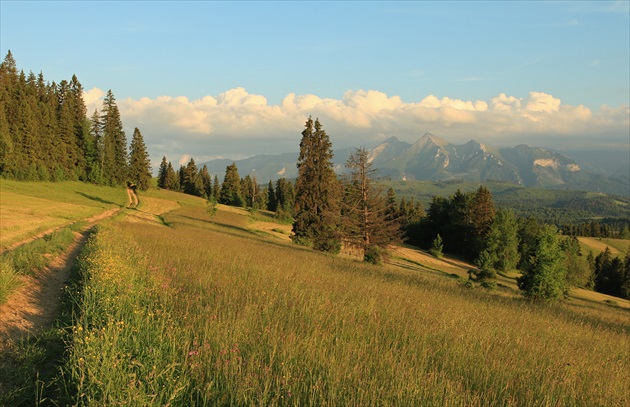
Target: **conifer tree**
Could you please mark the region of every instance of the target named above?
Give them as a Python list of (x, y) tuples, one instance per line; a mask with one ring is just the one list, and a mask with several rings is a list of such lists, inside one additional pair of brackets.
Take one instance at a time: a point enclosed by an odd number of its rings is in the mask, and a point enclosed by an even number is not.
[(168, 162), (165, 156), (163, 156), (158, 172), (158, 177), (157, 184), (159, 188), (162, 188), (166, 189), (166, 185), (168, 166)]
[(11, 129), (12, 110), (13, 96), (16, 90), (17, 74), (17, 70), (16, 63), (10, 50), (9, 50), (0, 66), (0, 174), (12, 173), (16, 167), (17, 148), (16, 141)]
[(293, 231), (293, 240), (298, 243), (307, 244), (312, 244), (315, 249), (323, 251), (338, 252), (341, 246), (339, 238), (339, 188), (338, 181), (334, 172), (332, 160), (333, 154), (331, 141), (318, 120), (314, 121), (309, 117), (306, 123), (300, 144), (300, 152), (297, 164), (298, 170), (298, 175), (296, 183), (296, 192)]
[(486, 187), (480, 186), (473, 196), (471, 203), (471, 232), (472, 232), (470, 252), (470, 257), (475, 257), (484, 249), (486, 242), (491, 232), (492, 226), (495, 216), (495, 210), (492, 195)]
[(74, 144), (76, 151), (75, 173), (80, 179), (85, 180), (88, 172), (87, 166), (93, 143), (90, 134), (87, 116), (87, 109), (83, 97), (84, 90), (82, 85), (75, 74), (73, 75), (69, 84), (67, 102), (70, 106), (72, 114), (72, 123), (74, 139)]
[(103, 144), (101, 120), (98, 110), (95, 109), (90, 119), (90, 133), (93, 140), (94, 147), (93, 154), (91, 158), (92, 165), (88, 175), (88, 180), (97, 183), (104, 183), (103, 173), (104, 159), (104, 148)]
[(121, 185), (127, 180), (127, 164), (128, 160), (126, 135), (124, 131), (116, 101), (112, 91), (109, 89), (104, 99), (101, 120), (100, 119), (103, 142), (103, 173), (105, 182), (111, 185)]
[(183, 192), (195, 196), (202, 196), (203, 192), (203, 186), (197, 167), (193, 158), (191, 158), (186, 166), (180, 169), (180, 186)]
[(214, 201), (217, 202), (219, 201), (220, 195), (221, 186), (218, 177), (219, 176), (215, 174), (213, 182), (212, 195)]
[(250, 175), (246, 175), (241, 181), (241, 193), (243, 197), (246, 207), (253, 207), (254, 200), (256, 193), (256, 186)]
[(210, 200), (212, 197), (212, 179), (208, 171), (207, 166), (205, 163), (202, 169), (199, 174), (201, 181), (203, 189), (203, 195), (205, 198)]
[(165, 188), (174, 191), (179, 191), (180, 187), (179, 178), (170, 161), (169, 160), (167, 167), (165, 184)]
[(253, 208), (256, 209), (266, 209), (267, 207), (269, 193), (268, 195), (268, 190), (266, 187), (261, 190), (258, 191), (256, 195), (254, 200), (254, 204)]
[(372, 168), (372, 164), (369, 160), (369, 152), (364, 148), (359, 148), (348, 158), (346, 166), (350, 171), (350, 178), (346, 184), (342, 208), (343, 220), (343, 238), (344, 242), (362, 251), (364, 255), (364, 261), (380, 264), (382, 254), (390, 243), (400, 238), (400, 232), (398, 224), (387, 220), (387, 197), (382, 193), (382, 189), (375, 187), (373, 183), (376, 170)]
[(129, 171), (129, 181), (141, 190), (148, 190), (152, 176), (151, 164), (149, 156), (140, 130), (136, 127), (133, 134), (130, 148)]
[(293, 208), (295, 203), (295, 191), (293, 183), (289, 181), (284, 177), (277, 180), (276, 183), (275, 198), (277, 210), (285, 213), (286, 215), (291, 216), (293, 212)]
[(273, 185), (273, 183), (270, 179), (267, 190), (268, 194), (267, 206), (267, 210), (274, 212), (277, 210), (277, 203), (275, 191)]
[(219, 203), (227, 205), (241, 207), (245, 205), (241, 190), (241, 181), (236, 164), (234, 163), (226, 167), (226, 173), (220, 191)]

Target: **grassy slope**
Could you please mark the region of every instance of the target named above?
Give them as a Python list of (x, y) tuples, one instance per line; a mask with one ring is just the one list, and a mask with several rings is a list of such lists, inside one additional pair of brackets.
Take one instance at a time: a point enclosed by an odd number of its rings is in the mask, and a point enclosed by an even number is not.
[(605, 250), (608, 246), (612, 255), (623, 258), (630, 247), (630, 240), (624, 239), (601, 238), (585, 237), (578, 237), (581, 247), (583, 253), (587, 253), (591, 250), (596, 255)]
[(55, 183), (33, 182), (20, 182), (1, 179), (0, 184), (0, 237), (0, 250), (48, 229), (68, 225), (75, 221), (88, 218), (112, 208), (124, 206), (127, 202), (127, 197), (124, 189), (98, 186), (79, 182), (63, 182)]
[(162, 216), (169, 228), (158, 222), (123, 221), (104, 228), (93, 241), (85, 263), (91, 278), (83, 293), (83, 313), (74, 328), (74, 338), (66, 373), (70, 393), (83, 403), (150, 402), (154, 404), (375, 405), (399, 404), (418, 405), (464, 404), (469, 405), (621, 405), (628, 402), (628, 312), (620, 309), (570, 304), (542, 306), (480, 290), (470, 290), (440, 276), (392, 267), (370, 267), (359, 262), (316, 253), (252, 231), (247, 217), (240, 210), (220, 210), (212, 220), (203, 205), (186, 205)]
[[(71, 399), (91, 405), (129, 400), (138, 403), (185, 405), (198, 404), (337, 405), (402, 404), (431, 405), (458, 404), (475, 405), (571, 404), (588, 405), (620, 405), (628, 402), (629, 329), (628, 312), (595, 302), (573, 301), (555, 306), (540, 306), (523, 301), (518, 295), (465, 289), (454, 280), (408, 268), (370, 267), (355, 261), (315, 253), (253, 230), (247, 212), (222, 207), (212, 220), (202, 200), (166, 191), (153, 191), (141, 195), (138, 210), (127, 210), (125, 220), (114, 222), (100, 231), (86, 257), (89, 280), (83, 289), (80, 318), (73, 327), (70, 352), (64, 378)], [(44, 393), (57, 394), (51, 386)]]

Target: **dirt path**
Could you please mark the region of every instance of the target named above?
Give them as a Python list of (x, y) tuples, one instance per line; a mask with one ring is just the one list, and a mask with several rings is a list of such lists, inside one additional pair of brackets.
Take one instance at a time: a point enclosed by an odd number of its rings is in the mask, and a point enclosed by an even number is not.
[(86, 221), (90, 227), (91, 226), (101, 220), (112, 216), (121, 209), (119, 208), (114, 208), (86, 219), (82, 219), (71, 223), (46, 230), (28, 238), (15, 243), (9, 246), (4, 249), (0, 250), (0, 254), (9, 251), (13, 250), (23, 245), (50, 234), (58, 230), (78, 222), (82, 221)]
[(74, 232), (75, 238), (72, 244), (48, 266), (33, 276), (21, 276), (22, 284), (9, 298), (8, 302), (0, 307), (0, 349), (2, 341), (9, 339), (18, 339), (22, 337), (39, 331), (52, 323), (58, 314), (61, 298), (63, 294), (63, 289), (78, 255), (87, 240), (87, 233)]
[(139, 203), (137, 195), (133, 189), (132, 188), (128, 188), (126, 189), (129, 201), (127, 208), (135, 208), (137, 207)]
[[(88, 223), (82, 232), (74, 232), (75, 237), (73, 243), (59, 255), (45, 268), (33, 276), (21, 276), (21, 286), (11, 294), (7, 302), (0, 306), (0, 350), (5, 339), (16, 339), (39, 331), (53, 322), (59, 311), (59, 307), (63, 289), (78, 255), (87, 240), (87, 230), (99, 221), (112, 216), (120, 210), (120, 208), (114, 208), (84, 220)], [(53, 229), (15, 245), (17, 246), (27, 243), (52, 232), (57, 229)]]

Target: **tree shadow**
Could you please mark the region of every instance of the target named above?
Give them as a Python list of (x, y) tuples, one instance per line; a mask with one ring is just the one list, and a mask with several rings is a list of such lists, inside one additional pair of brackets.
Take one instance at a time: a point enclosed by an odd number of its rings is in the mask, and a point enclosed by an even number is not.
[(121, 206), (123, 206), (118, 203), (102, 199), (102, 198), (86, 194), (85, 193), (76, 191), (77, 194), (81, 196), (90, 200), (105, 204), (112, 205)]

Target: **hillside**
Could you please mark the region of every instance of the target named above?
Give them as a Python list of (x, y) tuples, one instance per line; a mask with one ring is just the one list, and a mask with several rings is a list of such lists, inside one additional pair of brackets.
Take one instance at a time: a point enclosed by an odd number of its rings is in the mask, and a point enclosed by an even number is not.
[[(508, 399), (520, 404), (558, 400), (610, 405), (626, 404), (629, 355), (627, 351), (627, 301), (581, 291), (565, 303), (541, 307), (524, 301), (515, 288), (513, 278), (501, 277), (499, 289), (493, 292), (466, 288), (454, 276), (464, 276), (470, 265), (450, 257), (438, 260), (415, 248), (397, 248), (391, 265), (375, 268), (354, 259), (351, 252), (341, 256), (326, 255), (289, 243), (287, 225), (276, 224), (271, 214), (221, 206), (213, 217), (203, 200), (170, 191), (152, 190), (139, 196), (140, 204), (101, 224), (83, 252), (81, 279), (70, 285), (76, 318), (70, 322), (72, 329), (42, 332), (41, 346), (65, 346), (61, 376), (40, 374), (41, 396), (62, 404), (106, 404), (137, 400), (173, 405), (250, 404), (285, 405), (287, 400), (300, 405), (333, 403), (364, 405), (388, 400), (392, 404), (411, 402), (417, 405), (462, 403), (485, 405)], [(0, 377), (5, 377), (2, 389), (23, 389), (1, 392), (0, 405), (30, 398), (32, 384), (23, 385), (22, 369), (35, 371), (54, 361), (24, 361), (16, 371), (14, 361), (30, 344), (1, 345)], [(91, 197), (105, 200), (109, 191), (97, 189)], [(58, 194), (60, 201), (70, 200), (72, 187)], [(537, 376), (522, 376), (528, 368)]]
[[(508, 208), (513, 210), (517, 215), (525, 217), (532, 216), (550, 223), (557, 223), (564, 224), (603, 219), (618, 220), (630, 223), (630, 200), (626, 197), (570, 190), (523, 187), (508, 183), (491, 181), (482, 184), (493, 194), (493, 199), (497, 208)], [(455, 180), (434, 182), (424, 181), (382, 181), (384, 189), (393, 188), (399, 198), (412, 199), (422, 202), (426, 209), (434, 196), (450, 196), (458, 190), (465, 192), (470, 192), (478, 189), (480, 184)]]

